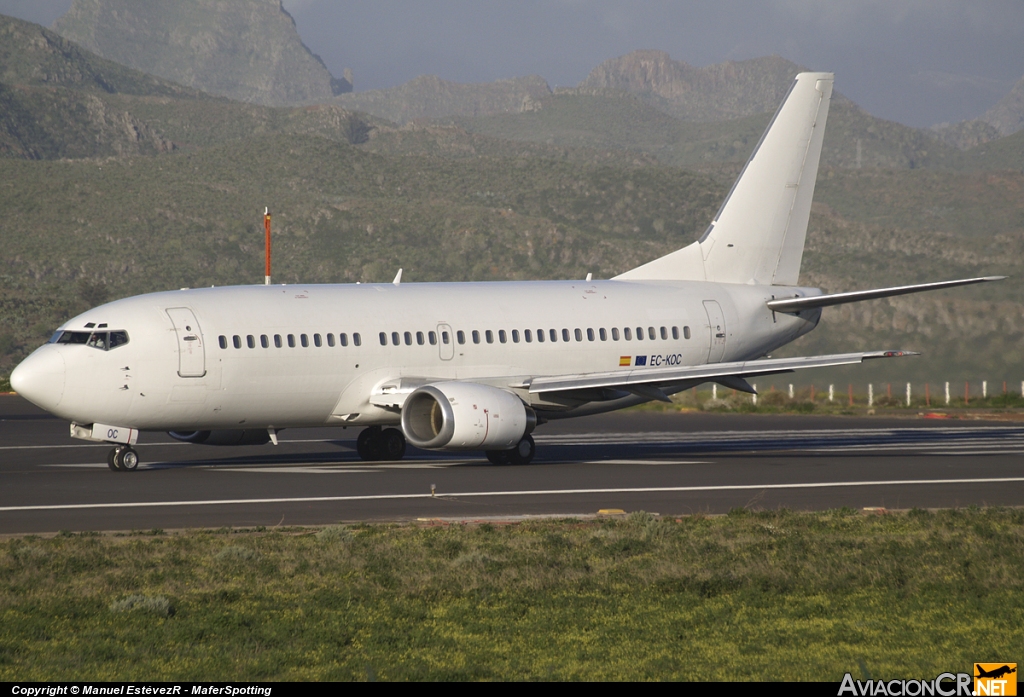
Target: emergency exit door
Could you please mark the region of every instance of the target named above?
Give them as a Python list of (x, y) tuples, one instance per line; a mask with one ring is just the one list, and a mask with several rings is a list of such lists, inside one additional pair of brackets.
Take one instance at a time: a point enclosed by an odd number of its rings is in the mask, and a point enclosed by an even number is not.
[(709, 346), (708, 363), (719, 363), (725, 355), (727, 339), (725, 320), (721, 307), (717, 301), (707, 300), (703, 302), (708, 317), (709, 337)]

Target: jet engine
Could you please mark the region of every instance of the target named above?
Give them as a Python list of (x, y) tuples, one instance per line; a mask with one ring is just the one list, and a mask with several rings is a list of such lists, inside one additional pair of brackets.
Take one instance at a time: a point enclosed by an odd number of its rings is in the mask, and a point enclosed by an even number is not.
[(521, 399), (509, 391), (481, 384), (460, 382), (445, 382), (423, 386), (410, 393), (402, 408), (401, 425), (407, 441), (418, 448), (456, 450), (506, 450), (515, 447), (526, 433), (530, 433), (536, 425), (536, 415)]
[(183, 432), (169, 431), (168, 435), (177, 440), (195, 444), (223, 446), (248, 445), (263, 445), (270, 441), (269, 432), (265, 429), (247, 429), (245, 430), (220, 430)]

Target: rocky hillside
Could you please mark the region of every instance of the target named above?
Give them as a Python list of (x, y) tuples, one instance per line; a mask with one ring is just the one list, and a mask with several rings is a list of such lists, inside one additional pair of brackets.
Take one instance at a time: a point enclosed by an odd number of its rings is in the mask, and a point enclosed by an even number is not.
[(980, 121), (991, 125), (1002, 135), (1011, 135), (1024, 129), (1024, 77), (1022, 77), (1007, 95), (981, 117)]
[(611, 59), (596, 67), (578, 87), (581, 92), (623, 91), (639, 95), (677, 118), (699, 121), (719, 121), (775, 111), (788, 91), (794, 76), (804, 69), (796, 64), (777, 56), (773, 56), (737, 62), (731, 61), (699, 68), (672, 59), (663, 51), (646, 50)]
[(348, 109), (359, 111), (403, 124), (416, 119), (433, 119), (456, 116), (479, 116), (502, 113), (516, 113), (531, 109), (537, 100), (552, 93), (548, 83), (540, 76), (530, 76), (486, 83), (472, 84), (450, 82), (431, 75), (425, 75), (393, 88), (340, 95), (334, 102)]
[(321, 60), (302, 43), (293, 20), (277, 0), (75, 0), (68, 12), (54, 23), (54, 31), (99, 55), (130, 67), (217, 95), (264, 105), (283, 105), (324, 101), (351, 88), (350, 81), (334, 79)]

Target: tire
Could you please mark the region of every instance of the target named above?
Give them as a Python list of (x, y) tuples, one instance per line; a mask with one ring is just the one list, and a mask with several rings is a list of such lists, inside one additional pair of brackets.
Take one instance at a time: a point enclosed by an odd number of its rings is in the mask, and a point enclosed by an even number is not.
[(119, 459), (122, 469), (126, 471), (135, 471), (139, 464), (139, 459), (137, 451), (130, 447), (127, 447), (119, 453), (118, 459)]
[(510, 455), (511, 451), (497, 450), (492, 450), (485, 453), (489, 462), (495, 465), (506, 465), (510, 464)]
[(375, 461), (381, 459), (381, 453), (380, 440), (381, 430), (379, 426), (372, 426), (363, 430), (359, 435), (357, 439), (357, 452), (362, 460), (367, 461)]
[(401, 460), (404, 456), (407, 444), (404, 435), (400, 430), (393, 428), (388, 428), (381, 433), (378, 441), (380, 445), (379, 450), (381, 454), (381, 459), (391, 461)]
[(531, 435), (527, 433), (511, 451), (507, 451), (508, 453), (509, 462), (514, 465), (525, 465), (530, 463), (534, 457), (536, 450), (535, 442)]
[(117, 448), (112, 448), (108, 453), (107, 462), (109, 469), (113, 471), (120, 471), (120, 468), (116, 461), (116, 458), (118, 450)]

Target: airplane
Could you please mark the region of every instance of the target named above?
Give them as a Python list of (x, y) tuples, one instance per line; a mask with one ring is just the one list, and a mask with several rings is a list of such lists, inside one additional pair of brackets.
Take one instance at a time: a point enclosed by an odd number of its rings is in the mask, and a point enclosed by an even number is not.
[(814, 329), (827, 306), (1001, 279), (986, 277), (831, 294), (797, 284), (833, 83), (832, 73), (803, 73), (799, 75), (705, 233), (692, 244), (607, 280), (464, 283), (401, 283), (401, 271), (393, 283), (233, 286), (152, 293), (106, 303), (69, 320), (11, 373), (12, 389), (43, 409), (70, 422), (71, 437), (112, 444), (107, 460), (112, 471), (136, 470), (140, 459), (134, 447), (141, 431), (165, 431), (182, 442), (212, 445), (276, 444), (281, 429), (325, 426), (360, 427), (356, 452), (366, 461), (401, 459), (408, 444), (432, 451), (483, 451), (494, 464), (526, 464), (535, 456), (533, 429), (548, 421), (615, 410), (671, 395), (709, 381), (752, 394), (751, 377), (911, 354), (896, 350), (776, 359), (768, 354)]

